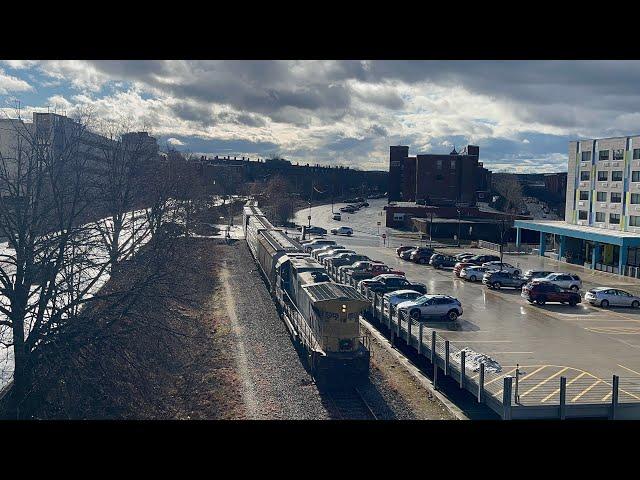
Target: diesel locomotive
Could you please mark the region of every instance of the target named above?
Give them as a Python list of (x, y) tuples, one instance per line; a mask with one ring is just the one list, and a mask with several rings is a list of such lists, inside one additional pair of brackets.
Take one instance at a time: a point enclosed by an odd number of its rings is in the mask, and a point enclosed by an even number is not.
[(243, 227), (248, 246), (277, 305), (279, 311), (297, 347), (303, 351), (313, 376), (320, 385), (357, 383), (367, 378), (369, 373), (370, 351), (367, 337), (361, 336), (359, 316), (370, 303), (351, 286), (335, 283), (326, 273), (325, 269), (305, 252), (301, 244), (270, 224), (255, 201), (248, 201), (243, 210)]

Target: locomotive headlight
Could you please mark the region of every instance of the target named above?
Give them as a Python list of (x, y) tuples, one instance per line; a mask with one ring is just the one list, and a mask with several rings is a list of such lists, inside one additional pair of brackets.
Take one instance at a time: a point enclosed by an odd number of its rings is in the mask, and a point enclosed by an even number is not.
[(343, 304), (342, 307), (342, 313), (346, 313), (347, 311), (347, 306)]

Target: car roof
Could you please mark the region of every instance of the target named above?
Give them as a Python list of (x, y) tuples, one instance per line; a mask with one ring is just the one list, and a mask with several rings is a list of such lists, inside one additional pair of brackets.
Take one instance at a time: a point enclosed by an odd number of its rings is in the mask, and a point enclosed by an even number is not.
[(415, 293), (419, 295), (423, 295), (418, 292), (414, 290), (410, 289), (403, 289), (401, 290), (396, 290), (392, 292), (386, 293), (385, 296), (389, 296), (389, 297), (402, 294), (411, 293)]

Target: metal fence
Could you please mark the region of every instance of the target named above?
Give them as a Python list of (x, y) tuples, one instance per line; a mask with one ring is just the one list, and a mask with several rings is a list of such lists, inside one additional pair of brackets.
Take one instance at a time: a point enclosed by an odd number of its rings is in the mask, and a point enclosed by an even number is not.
[(522, 369), (518, 367), (495, 371), (493, 364), (469, 360), (467, 349), (458, 347), (443, 337), (426, 323), (413, 319), (404, 312), (395, 311), (390, 314), (383, 304), (383, 296), (366, 290), (362, 293), (372, 302), (367, 315), (377, 326), (384, 326), (392, 342), (399, 340), (403, 341), (430, 362), (433, 369), (433, 387), (438, 388), (438, 377), (442, 375), (452, 378), (464, 389), (474, 395), (479, 403), (485, 404), (504, 419), (545, 419), (585, 418), (640, 419), (640, 378), (613, 376), (607, 380), (598, 378), (587, 372), (577, 370), (574, 376), (566, 375), (567, 367), (542, 380), (533, 378), (545, 366)]

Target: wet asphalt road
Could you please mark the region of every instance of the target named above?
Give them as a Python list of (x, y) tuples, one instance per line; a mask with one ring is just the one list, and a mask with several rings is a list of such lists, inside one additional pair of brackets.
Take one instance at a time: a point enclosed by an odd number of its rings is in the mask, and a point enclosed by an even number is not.
[[(640, 310), (622, 309), (603, 310), (584, 303), (576, 307), (554, 304), (542, 306), (531, 305), (520, 297), (520, 290), (504, 289), (497, 291), (489, 290), (479, 282), (471, 283), (455, 278), (450, 270), (435, 270), (431, 267), (406, 262), (396, 257), (395, 248), (402, 240), (394, 240), (392, 247), (384, 246), (380, 235), (386, 232), (388, 236), (395, 232), (386, 228), (382, 208), (387, 203), (386, 199), (368, 201), (372, 205), (353, 214), (343, 214), (343, 221), (331, 220), (331, 205), (318, 206), (298, 212), (295, 219), (296, 224), (308, 224), (307, 215), (312, 214), (311, 224), (328, 229), (341, 225), (351, 226), (354, 230), (354, 237), (340, 237), (340, 243), (372, 258), (403, 270), (409, 279), (425, 283), (429, 292), (455, 296), (462, 302), (464, 312), (455, 331), (444, 326), (436, 327), (441, 335), (460, 348), (467, 347), (491, 356), (501, 364), (505, 373), (518, 363), (527, 375), (531, 374), (527, 386), (545, 385), (541, 392), (556, 384), (560, 374), (571, 378), (580, 377), (577, 386), (589, 378), (598, 384), (596, 390), (606, 392), (613, 374), (618, 374), (624, 384), (640, 382)], [(592, 273), (547, 259), (534, 256), (505, 255), (505, 261), (521, 267), (523, 271), (532, 267), (560, 271), (576, 271), (583, 279), (583, 296), (586, 289), (596, 286), (619, 286), (640, 294), (640, 284), (637, 280), (616, 278), (598, 273)], [(640, 391), (632, 390), (627, 399), (640, 401)], [(335, 212), (345, 204), (335, 204)], [(415, 244), (415, 241), (407, 240), (403, 244)]]

